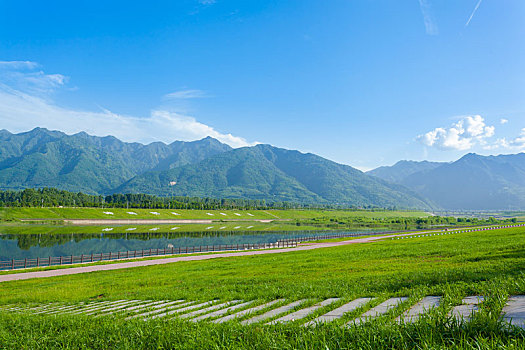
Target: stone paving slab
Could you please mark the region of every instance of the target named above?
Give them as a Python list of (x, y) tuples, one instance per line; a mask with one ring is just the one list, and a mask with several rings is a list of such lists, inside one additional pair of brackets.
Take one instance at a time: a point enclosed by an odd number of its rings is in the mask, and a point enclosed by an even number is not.
[(132, 306), (134, 307), (137, 306), (141, 306), (151, 301), (134, 301), (136, 302), (132, 303), (121, 305), (106, 309), (100, 310), (99, 311), (95, 317), (97, 317), (109, 315), (115, 312), (122, 311), (122, 309)]
[(153, 315), (151, 318), (152, 319), (163, 317), (174, 314), (179, 313), (183, 313), (187, 311), (200, 308), (211, 304), (215, 302), (216, 301), (207, 301), (209, 302), (205, 302), (198, 304), (191, 305), (186, 307), (169, 311), (165, 312), (165, 313)]
[(401, 303), (408, 299), (407, 297), (399, 297), (395, 298), (391, 298), (378, 305), (364, 313), (358, 318), (347, 323), (347, 326), (352, 326), (361, 324), (369, 321), (385, 314), (392, 309), (396, 307)]
[(302, 319), (306, 317), (320, 308), (327, 306), (341, 299), (339, 298), (330, 298), (321, 302), (309, 307), (299, 310), (267, 323), (269, 325), (279, 323), (283, 323), (297, 320)]
[(148, 308), (153, 310), (149, 311), (148, 311), (144, 313), (140, 313), (126, 318), (124, 319), (127, 320), (140, 317), (146, 317), (155, 314), (174, 309), (176, 309), (184, 307), (191, 305), (195, 303), (195, 301), (185, 302), (182, 303), (182, 304), (177, 301), (171, 301), (173, 302), (169, 302)]
[(261, 315), (242, 321), (241, 324), (245, 325), (254, 323), (273, 317), (291, 310), (295, 308), (297, 306), (305, 302), (306, 300), (307, 299), (302, 299), (280, 307), (269, 311)]
[(408, 310), (402, 315), (396, 318), (396, 322), (413, 323), (419, 320), (420, 317), (432, 309), (438, 307), (441, 301), (441, 296), (428, 296), (425, 297)]
[[(170, 300), (163, 300), (159, 301), (155, 301), (150, 303), (129, 307), (123, 310), (117, 311), (120, 312), (133, 312), (135, 313), (143, 311), (142, 309), (148, 309), (154, 306), (161, 304), (165, 304)], [(179, 300), (175, 300), (174, 303), (181, 303), (185, 300), (180, 299)], [(114, 312), (109, 312), (112, 313)]]
[(123, 303), (117, 305), (113, 305), (110, 307), (106, 307), (94, 309), (87, 312), (83, 311), (80, 313), (84, 313), (86, 315), (93, 315), (97, 314), (101, 312), (110, 311), (118, 307), (122, 307), (121, 308), (128, 306), (133, 305), (141, 301), (139, 300), (130, 300)]
[[(83, 304), (71, 305), (73, 306), (67, 308), (67, 310), (62, 307), (57, 307), (57, 306), (49, 308), (44, 309), (38, 312), (35, 313), (37, 314), (52, 314), (57, 312), (55, 311), (59, 311), (62, 313), (68, 313), (76, 311), (80, 309), (83, 309), (90, 308), (92, 304), (87, 303), (89, 304)], [(111, 302), (107, 301), (99, 304), (105, 305)]]
[(242, 300), (235, 300), (231, 301), (218, 304), (202, 309), (197, 310), (180, 316), (178, 317), (183, 319), (186, 318), (190, 318), (213, 311), (219, 309), (226, 307), (232, 304), (236, 304)]
[(449, 315), (458, 320), (468, 321), (472, 318), (473, 314), (479, 310), (479, 304), (484, 301), (484, 296), (471, 296), (465, 297), (462, 301), (462, 305), (455, 306), (449, 313)]
[(318, 323), (322, 323), (331, 322), (342, 317), (347, 313), (355, 310), (370, 302), (374, 298), (358, 298), (331, 311), (305, 324), (307, 326), (314, 325)]
[(85, 305), (84, 303), (78, 303), (80, 304), (71, 305), (57, 308), (51, 311), (46, 312), (44, 313), (51, 314), (64, 313), (70, 311), (86, 306)]
[(105, 308), (106, 307), (115, 306), (124, 303), (129, 302), (125, 300), (118, 300), (120, 301), (104, 302), (99, 302), (91, 304), (91, 306), (89, 305), (86, 307), (74, 312), (71, 312), (71, 314), (79, 314), (87, 312), (89, 312)]
[(284, 301), (286, 299), (277, 299), (248, 309), (240, 311), (234, 314), (228, 315), (224, 317), (214, 320), (211, 322), (217, 323), (221, 323), (225, 322), (248, 315), (267, 308), (277, 303)]
[(521, 327), (519, 328), (525, 329), (525, 296), (521, 295), (519, 296), (511, 296), (508, 301), (507, 305), (502, 309), (503, 320), (514, 326)]
[(228, 312), (234, 310), (244, 307), (252, 303), (253, 303), (253, 301), (250, 301), (227, 307), (223, 309), (219, 310), (203, 315), (199, 316), (190, 320), (193, 322), (196, 322), (202, 320), (223, 315)]

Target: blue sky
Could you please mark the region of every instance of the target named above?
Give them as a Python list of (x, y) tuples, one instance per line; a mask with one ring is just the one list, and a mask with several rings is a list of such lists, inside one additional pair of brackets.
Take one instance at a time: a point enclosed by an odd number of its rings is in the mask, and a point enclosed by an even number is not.
[(0, 127), (16, 133), (40, 126), (72, 133), (83, 130), (96, 135), (114, 135), (126, 141), (150, 142), (198, 139), (209, 135), (238, 148), (258, 142), (314, 153), (362, 169), (391, 164), (401, 159), (451, 161), (470, 151), (485, 154), (514, 153), (525, 150), (525, 40), (525, 2), (521, 0), (470, 0), (450, 1), (426, 0), (264, 1), (188, 0), (139, 2), (108, 1), (4, 1), (0, 3)]

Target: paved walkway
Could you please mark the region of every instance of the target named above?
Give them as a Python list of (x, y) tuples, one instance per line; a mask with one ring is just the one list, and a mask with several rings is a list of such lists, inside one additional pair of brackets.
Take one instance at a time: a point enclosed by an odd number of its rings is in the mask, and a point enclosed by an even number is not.
[[(363, 324), (377, 318), (381, 318), (388, 322), (393, 321), (399, 323), (415, 323), (422, 317), (434, 317), (430, 311), (441, 307), (441, 312), (446, 312), (450, 305), (440, 305), (442, 296), (429, 296), (407, 304), (408, 297), (397, 297), (386, 300), (374, 307), (373, 298), (359, 298), (337, 308), (340, 298), (330, 298), (322, 301), (318, 299), (304, 299), (292, 302), (281, 299), (268, 302), (253, 300), (249, 301), (237, 300), (211, 300), (202, 302), (179, 300), (172, 301), (168, 300), (123, 300), (67, 304), (63, 303), (14, 305), (0, 305), (0, 312), (19, 312), (54, 315), (61, 314), (76, 315), (80, 314), (89, 315), (96, 318), (111, 315), (124, 318), (127, 320), (136, 318), (145, 320), (156, 319), (172, 320), (176, 318), (197, 322), (201, 321), (221, 323), (237, 319), (244, 325), (256, 323), (269, 325), (279, 323), (294, 322), (303, 326), (316, 326), (321, 323), (333, 322), (342, 326), (351, 327)], [(508, 324), (525, 329), (525, 295), (510, 296), (500, 315), (501, 319)], [(477, 312), (477, 308), (465, 313), (450, 312), (446, 323), (455, 321), (468, 323)], [(479, 295), (463, 298), (462, 305), (454, 306), (453, 310), (460, 308), (473, 300), (483, 302), (484, 297)], [(323, 314), (315, 319), (316, 314)]]
[[(136, 261), (132, 261), (103, 265), (90, 265), (86, 266), (62, 269), (43, 271), (15, 273), (15, 274), (0, 275), (0, 282), (61, 276), (100, 271), (106, 271), (123, 269), (137, 267), (160, 265), (184, 261), (196, 261), (230, 257), (249, 256), (272, 254), (278, 254), (288, 252), (302, 251), (341, 246), (351, 244), (368, 243), (383, 239), (408, 236), (413, 236), (435, 234), (445, 234), (444, 232), (433, 230), (433, 231), (404, 233), (402, 234), (373, 236), (337, 242), (317, 243), (310, 243), (302, 244), (297, 247), (267, 250), (231, 252), (201, 255), (180, 256), (176, 257), (160, 259)], [(460, 228), (445, 232), (448, 234), (458, 231), (470, 230), (466, 228)], [(470, 229), (472, 231), (486, 230), (488, 228)], [(498, 229), (494, 226), (492, 229)]]

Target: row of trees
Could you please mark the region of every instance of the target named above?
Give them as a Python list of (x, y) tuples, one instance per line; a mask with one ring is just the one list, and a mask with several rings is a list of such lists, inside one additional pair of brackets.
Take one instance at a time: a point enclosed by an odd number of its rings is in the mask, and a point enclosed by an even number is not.
[(221, 209), (300, 209), (304, 208), (319, 209), (329, 209), (338, 207), (327, 205), (313, 205), (283, 202), (275, 202), (269, 203), (264, 200), (258, 200), (227, 198), (223, 199), (175, 196), (171, 197), (161, 197), (145, 194), (114, 194), (106, 196), (85, 194), (81, 192), (76, 193), (47, 187), (39, 189), (26, 189), (19, 191), (6, 190), (0, 192), (0, 207), (91, 207), (114, 208), (137, 208), (160, 209), (202, 209), (206, 210)]

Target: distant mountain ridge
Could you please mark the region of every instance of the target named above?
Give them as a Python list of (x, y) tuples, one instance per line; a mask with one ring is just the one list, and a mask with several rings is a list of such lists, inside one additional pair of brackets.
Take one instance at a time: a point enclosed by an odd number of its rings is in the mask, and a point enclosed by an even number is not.
[(432, 205), (421, 196), (401, 185), (393, 184), (365, 174), (355, 168), (330, 161), (318, 156), (264, 145), (234, 149), (212, 138), (189, 142), (176, 141), (168, 145), (158, 142), (147, 145), (123, 142), (111, 136), (103, 137), (90, 136), (84, 132), (72, 135), (40, 128), (14, 135), (6, 130), (0, 130), (0, 189), (19, 189), (31, 187), (52, 187), (94, 194), (108, 194), (120, 192), (137, 192), (162, 195), (181, 195), (226, 198), (265, 199), (269, 201), (288, 201), (292, 202), (365, 206), (416, 208), (428, 208)]
[(441, 162), (416, 161), (402, 160), (396, 163), (392, 166), (382, 166), (372, 170), (368, 171), (367, 174), (381, 178), (384, 180), (396, 183), (400, 183), (402, 181), (407, 177), (413, 174), (421, 171), (425, 171), (434, 169), (446, 163)]
[(419, 166), (421, 170), (408, 173), (404, 176), (400, 176), (399, 168), (395, 165), (389, 169), (385, 167), (369, 172), (369, 174), (378, 174), (382, 177), (396, 178), (396, 182), (413, 190), (442, 208), (459, 210), (463, 209), (480, 210), (525, 209), (525, 153), (514, 154), (510, 155), (486, 156), (469, 153), (458, 160), (450, 163), (443, 163), (434, 167), (427, 164), (416, 164), (415, 169)]

